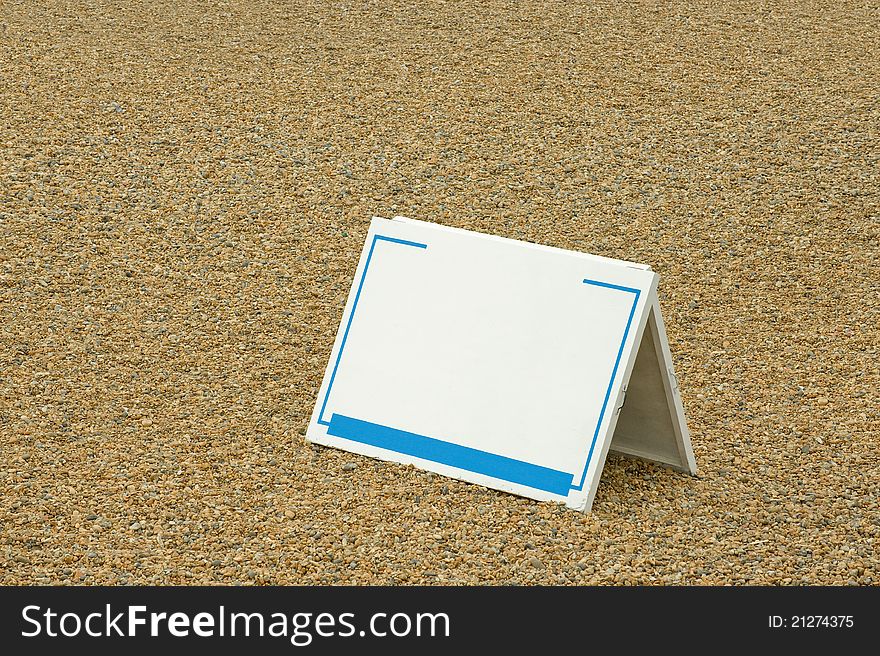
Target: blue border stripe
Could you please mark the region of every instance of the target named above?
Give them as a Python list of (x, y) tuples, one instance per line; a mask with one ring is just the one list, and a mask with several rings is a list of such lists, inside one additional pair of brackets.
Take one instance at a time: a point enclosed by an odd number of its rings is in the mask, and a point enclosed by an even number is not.
[(448, 442), (356, 419), (333, 413), (326, 433), (330, 435), (462, 469), (564, 496), (568, 494), (573, 478), (571, 474)]
[(584, 279), (583, 283), (605, 288), (607, 288), (636, 294), (637, 298), (640, 293), (640, 290), (623, 286), (613, 284), (605, 282), (588, 279)]
[(357, 289), (354, 301), (340, 346), (334, 366), (317, 421), (321, 425), (327, 426), (331, 424), (323, 419), (330, 394), (338, 369), (361, 294), (369, 267), (377, 241), (383, 241), (405, 245), (423, 249), (427, 248), (426, 244), (380, 235), (374, 235)]
[(374, 241), (385, 241), (424, 249), (428, 248), (426, 244), (390, 237), (379, 235), (374, 235)]
[(600, 287), (633, 293), (634, 298), (612, 371), (610, 380), (606, 391), (598, 420), (592, 439), (586, 462), (579, 485), (570, 488), (579, 491), (583, 488), (600, 429), (606, 412), (610, 396), (633, 319), (640, 295), (640, 290), (588, 279), (584, 279), (583, 283)]

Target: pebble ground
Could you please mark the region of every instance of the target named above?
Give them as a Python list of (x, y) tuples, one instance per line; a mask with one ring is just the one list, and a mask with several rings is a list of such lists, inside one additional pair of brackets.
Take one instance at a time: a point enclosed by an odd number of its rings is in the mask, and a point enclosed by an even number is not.
[[(49, 1), (4, 0), (0, 16), (0, 584), (336, 583), (355, 584), (878, 584), (880, 347), (880, 105), (880, 8), (862, 1), (463, 1)], [(696, 478), (612, 456), (589, 516), (303, 442), (303, 436), (371, 215), (396, 214), (650, 264), (661, 274), (661, 298), (700, 471)]]

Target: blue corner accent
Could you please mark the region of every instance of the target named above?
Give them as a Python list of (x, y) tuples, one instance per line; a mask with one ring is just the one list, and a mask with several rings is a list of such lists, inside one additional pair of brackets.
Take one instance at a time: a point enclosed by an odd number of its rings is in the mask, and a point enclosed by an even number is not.
[(640, 295), (640, 290), (588, 279), (584, 279), (582, 283), (596, 286), (634, 294), (634, 298), (612, 371), (610, 380), (606, 391), (601, 409), (579, 485), (570, 488), (579, 491), (583, 489), (586, 477), (599, 433), (607, 408), (610, 396), (633, 319)]
[(588, 279), (584, 279), (583, 283), (595, 286), (627, 292), (635, 294), (637, 298), (640, 293), (640, 290), (636, 289), (604, 282)]
[(573, 478), (572, 474), (428, 437), (340, 415), (333, 413), (327, 432), (330, 435), (427, 460), (560, 495), (567, 496)]
[(426, 244), (390, 237), (379, 235), (374, 236), (374, 241), (387, 241), (387, 242), (405, 245), (423, 249), (427, 248)]
[(374, 235), (357, 289), (355, 298), (343, 336), (327, 389), (325, 393), (317, 423), (328, 427), (331, 423), (324, 419), (324, 414), (341, 359), (364, 284), (377, 241), (382, 241), (424, 249), (428, 248), (426, 244), (380, 235)]

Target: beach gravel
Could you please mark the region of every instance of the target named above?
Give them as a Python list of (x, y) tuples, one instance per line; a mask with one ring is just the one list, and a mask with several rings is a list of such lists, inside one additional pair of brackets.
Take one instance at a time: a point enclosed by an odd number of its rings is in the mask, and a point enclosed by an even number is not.
[[(880, 206), (880, 11), (866, 2), (571, 1), (269, 2), (263, 0), (110, 2), (5, 0), (0, 6), (0, 584), (872, 584), (880, 583), (880, 417)], [(696, 478), (635, 460), (610, 457), (590, 515), (399, 466), (305, 443), (304, 434), (371, 217), (398, 215), (649, 264), (661, 275), (660, 298), (700, 473)]]

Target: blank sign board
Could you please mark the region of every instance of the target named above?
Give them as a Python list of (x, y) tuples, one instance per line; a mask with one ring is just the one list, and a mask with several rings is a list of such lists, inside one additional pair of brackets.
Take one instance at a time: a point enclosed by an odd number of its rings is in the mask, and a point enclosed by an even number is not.
[(372, 221), (307, 433), (309, 441), (387, 460), (410, 464), (448, 476), (540, 500), (558, 501), (580, 510), (590, 509), (609, 449), (694, 472), (695, 465), (656, 295), (657, 275), (646, 266), (517, 241), (397, 217)]

